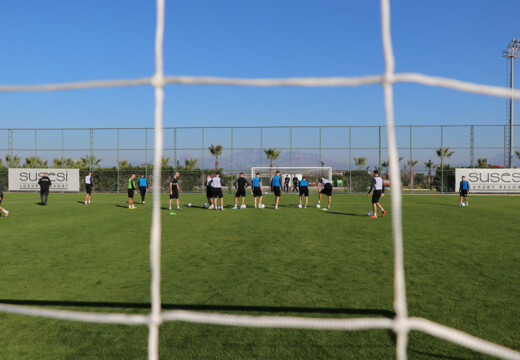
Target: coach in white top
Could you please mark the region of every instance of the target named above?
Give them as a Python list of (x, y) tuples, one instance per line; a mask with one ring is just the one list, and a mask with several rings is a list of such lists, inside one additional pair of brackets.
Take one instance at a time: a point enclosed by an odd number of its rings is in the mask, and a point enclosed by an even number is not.
[(85, 185), (86, 192), (85, 205), (90, 205), (91, 203), (90, 198), (91, 200), (91, 194), (94, 187), (92, 173), (90, 170), (87, 176), (86, 176), (84, 181)]

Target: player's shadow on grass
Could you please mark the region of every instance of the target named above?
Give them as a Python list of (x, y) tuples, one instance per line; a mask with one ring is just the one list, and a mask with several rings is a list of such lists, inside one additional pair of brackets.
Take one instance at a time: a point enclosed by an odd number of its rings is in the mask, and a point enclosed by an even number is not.
[[(243, 306), (227, 305), (184, 304), (174, 304), (162, 303), (162, 309), (169, 310), (215, 311), (269, 313), (304, 313), (366, 315), (373, 315), (382, 316), (388, 318), (394, 318), (395, 314), (393, 311), (381, 309), (368, 309), (316, 307), (266, 306), (244, 305)], [(102, 302), (79, 301), (41, 300), (30, 300), (0, 299), (0, 303), (15, 305), (34, 306), (82, 307), (107, 308), (118, 308), (151, 309), (151, 303)]]
[(45, 204), (41, 202), (38, 202), (34, 204), (41, 206), (44, 206)]
[(128, 205), (119, 205), (117, 204), (114, 206), (127, 209), (128, 207)]
[(339, 215), (350, 216), (354, 216), (367, 217), (367, 215), (365, 214), (352, 213), (336, 212), (332, 211), (328, 210), (330, 211), (323, 211), (327, 214)]

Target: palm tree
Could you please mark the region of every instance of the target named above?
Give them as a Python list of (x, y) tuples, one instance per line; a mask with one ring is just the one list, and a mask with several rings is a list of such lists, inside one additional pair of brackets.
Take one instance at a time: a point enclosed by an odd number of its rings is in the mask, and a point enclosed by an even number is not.
[(427, 161), (429, 162), (424, 162), (425, 167), (428, 169), (428, 183), (431, 191), (432, 187), (432, 177), (431, 173), (432, 169), (434, 169), (439, 166), (430, 160)]
[(382, 169), (386, 169), (386, 178), (388, 181), (388, 172), (389, 162), (387, 161), (385, 161), (381, 163), (381, 165)]
[(85, 157), (81, 157), (77, 164), (81, 167), (79, 168), (84, 168), (99, 167), (99, 163), (100, 163), (102, 159), (97, 159), (96, 156), (87, 154), (86, 153)]
[(277, 160), (281, 153), (281, 151), (277, 150), (275, 149), (277, 148), (267, 148), (269, 149), (264, 149), (264, 153), (265, 153), (267, 158), (270, 162), (270, 178), (272, 178), (273, 174), (273, 161)]
[(121, 169), (126, 169), (130, 167), (130, 165), (128, 161), (128, 160), (124, 159), (126, 160), (120, 160), (116, 163), (118, 163), (118, 168)]
[(25, 162), (22, 167), (27, 168), (42, 168), (47, 167), (47, 165), (48, 161), (44, 160), (46, 161), (43, 160), (39, 157), (34, 156), (30, 156), (25, 158)]
[(65, 158), (54, 158), (53, 161), (53, 167), (60, 168), (70, 168), (74, 166), (74, 161), (69, 157)]
[(520, 159), (520, 151), (515, 151), (516, 154), (518, 159)]
[(354, 158), (355, 165), (359, 167), (359, 171), (360, 170), (366, 165), (366, 157), (357, 157), (359, 158)]
[(21, 167), (20, 166), (21, 157), (17, 155), (14, 155), (6, 154), (5, 159), (7, 165), (13, 168)]
[(166, 168), (170, 166), (170, 165), (169, 161), (170, 163), (171, 156), (167, 157), (167, 158), (163, 156), (161, 160), (161, 166), (162, 168)]
[(454, 151), (450, 151), (449, 148), (442, 148), (442, 147), (435, 150), (437, 155), (441, 160), (441, 167), (445, 166), (444, 165), (444, 158), (450, 158), (454, 153)]
[(190, 159), (185, 159), (185, 169), (188, 170), (192, 170), (197, 168), (198, 163), (198, 159), (196, 158), (188, 158)]
[(223, 149), (223, 146), (219, 144), (217, 145), (210, 144), (212, 145), (209, 147), (208, 148), (212, 156), (215, 156), (216, 159), (215, 164), (215, 169), (219, 169), (219, 165), (218, 158), (221, 154)]
[(413, 189), (413, 170), (416, 165), (417, 165), (418, 161), (416, 160), (409, 160), (407, 162), (410, 168), (410, 189)]
[(488, 168), (489, 166), (489, 164), (487, 162), (487, 158), (478, 158), (477, 161), (477, 167), (480, 168)]

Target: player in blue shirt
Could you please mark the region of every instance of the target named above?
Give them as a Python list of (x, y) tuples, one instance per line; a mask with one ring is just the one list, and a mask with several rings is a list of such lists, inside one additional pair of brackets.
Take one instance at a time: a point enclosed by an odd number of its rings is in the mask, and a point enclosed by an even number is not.
[(145, 196), (148, 189), (147, 184), (147, 180), (144, 174), (141, 174), (141, 175), (138, 181), (138, 186), (140, 193), (142, 201), (142, 204), (145, 204)]
[(260, 175), (260, 173), (256, 173), (256, 175), (252, 180), (252, 188), (254, 199), (254, 204), (255, 208), (257, 208), (257, 197), (259, 197), (259, 201), (258, 206), (260, 208), (262, 208), (262, 200), (263, 196), (261, 180)]
[(281, 194), (281, 184), (280, 171), (277, 171), (275, 176), (271, 179), (271, 188), (274, 193), (276, 198), (275, 203), (275, 209), (278, 209), (279, 201)]
[(298, 184), (299, 186), (299, 206), (301, 209), (302, 205), (302, 196), (305, 195), (305, 204), (304, 208), (306, 208), (308, 204), (309, 196), (308, 181), (307, 183), (306, 176), (304, 176), (303, 175), (302, 180), (300, 180)]
[(463, 204), (463, 200), (465, 200), (465, 205), (468, 206), (469, 206), (468, 199), (469, 188), (469, 184), (467, 180), (465, 180), (465, 176), (462, 176), (462, 182), (461, 180), (459, 187), (460, 201), (460, 205), (462, 208)]

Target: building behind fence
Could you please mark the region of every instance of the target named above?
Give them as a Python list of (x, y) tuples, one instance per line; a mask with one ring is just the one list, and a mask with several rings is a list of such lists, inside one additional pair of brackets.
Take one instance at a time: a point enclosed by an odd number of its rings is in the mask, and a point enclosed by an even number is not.
[[(163, 175), (166, 190), (168, 179), (174, 170), (180, 170), (185, 191), (202, 191), (204, 179), (208, 173), (214, 173), (217, 165), (228, 188), (239, 172), (249, 173), (252, 166), (270, 166), (271, 161), (265, 153), (271, 148), (280, 154), (273, 161), (273, 166), (296, 167), (333, 167), (333, 183), (347, 193), (363, 192), (368, 189), (371, 171), (379, 168), (384, 178), (388, 178), (386, 131), (386, 126), (289, 126), (285, 127), (168, 127), (164, 129), (164, 144)], [(90, 169), (94, 171), (97, 191), (115, 192), (126, 191), (127, 180), (132, 172), (150, 177), (152, 168), (154, 131), (150, 128), (71, 128), (67, 129), (0, 129), (0, 154), (1, 158), (0, 179), (8, 186), (7, 169), (11, 167), (54, 168), (80, 168), (80, 178)], [(502, 125), (414, 125), (410, 126), (395, 126), (401, 163), (403, 188), (411, 190), (432, 190), (442, 192), (454, 191), (454, 167), (480, 167), (503, 166), (506, 154), (505, 143), (506, 127)], [(520, 164), (520, 145), (515, 143), (515, 165)]]

